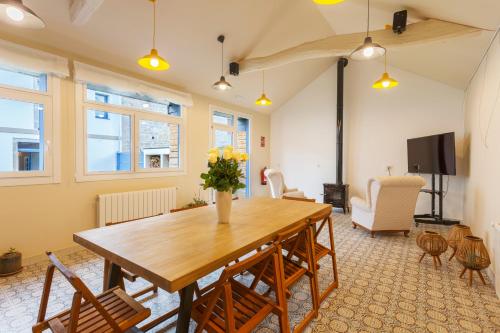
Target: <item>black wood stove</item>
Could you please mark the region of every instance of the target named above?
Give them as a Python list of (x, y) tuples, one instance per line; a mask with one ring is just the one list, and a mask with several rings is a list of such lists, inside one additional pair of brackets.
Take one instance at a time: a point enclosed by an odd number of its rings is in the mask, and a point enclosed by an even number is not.
[(343, 184), (343, 107), (344, 73), (344, 68), (348, 65), (348, 60), (345, 58), (339, 58), (337, 65), (337, 144), (336, 165), (337, 171), (336, 182), (335, 184), (329, 183), (324, 183), (324, 203), (328, 203), (337, 208), (343, 208), (344, 214), (349, 211), (349, 207), (348, 203), (349, 197), (349, 184)]

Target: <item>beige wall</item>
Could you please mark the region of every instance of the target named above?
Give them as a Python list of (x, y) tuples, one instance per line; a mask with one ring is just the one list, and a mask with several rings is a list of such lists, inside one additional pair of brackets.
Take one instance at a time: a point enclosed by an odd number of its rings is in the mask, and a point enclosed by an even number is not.
[(206, 152), (209, 147), (209, 104), (218, 105), (239, 112), (251, 114), (252, 118), (251, 131), (252, 140), (251, 153), (251, 175), (253, 195), (266, 195), (267, 189), (259, 184), (259, 169), (269, 164), (269, 146), (260, 148), (260, 136), (269, 137), (269, 116), (240, 108), (198, 95), (193, 95), (194, 106), (188, 109), (187, 140), (187, 174), (183, 176), (75, 183), (75, 94), (74, 83), (70, 80), (61, 80), (61, 96), (62, 156), (61, 167), (62, 171), (60, 184), (10, 187), (0, 187), (0, 200), (1, 204), (0, 215), (0, 252), (12, 246), (23, 252), (25, 258), (41, 254), (46, 250), (57, 250), (73, 246), (72, 234), (78, 231), (96, 227), (96, 194), (174, 186), (178, 187), (178, 206), (189, 202), (198, 191), (200, 180), (199, 176), (206, 168)]
[(483, 238), (492, 260), (492, 265), (489, 271), (491, 277), (496, 276), (496, 291), (500, 298), (500, 230), (496, 232), (492, 224), (500, 224), (500, 207), (499, 203), (500, 193), (500, 36), (497, 36), (492, 45), (490, 50), (466, 92), (465, 104), (465, 130), (466, 144), (465, 155), (467, 164), (466, 171), (468, 175), (465, 185), (465, 200), (464, 213), (466, 223), (471, 226), (473, 234)]
[[(449, 190), (445, 200), (445, 217), (462, 218), (463, 208), (463, 173), (462, 162), (463, 128), (462, 91), (408, 72), (389, 67), (389, 72), (402, 83), (397, 88), (387, 91), (377, 91), (370, 86), (384, 72), (383, 63), (351, 61), (345, 69), (344, 126), (344, 182), (351, 184), (351, 194), (364, 197), (368, 178), (387, 174), (386, 166), (392, 166), (392, 175), (404, 175), (407, 171), (406, 139), (410, 138), (452, 131), (456, 132), (458, 176), (450, 177)], [(311, 197), (322, 200), (322, 182), (336, 182), (336, 78), (337, 66), (334, 65), (284, 105), (271, 114), (271, 166), (283, 169), (288, 186), (298, 187)], [(416, 212), (427, 213), (430, 209), (430, 195), (420, 195)], [(425, 176), (429, 182), (431, 177)]]

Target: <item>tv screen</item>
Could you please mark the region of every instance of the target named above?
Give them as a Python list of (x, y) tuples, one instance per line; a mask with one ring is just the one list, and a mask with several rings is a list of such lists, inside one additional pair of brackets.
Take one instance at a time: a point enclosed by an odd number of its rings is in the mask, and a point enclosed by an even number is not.
[(454, 132), (442, 134), (410, 139), (407, 140), (408, 159), (408, 172), (411, 173), (434, 174), (451, 175), (456, 175), (455, 142)]

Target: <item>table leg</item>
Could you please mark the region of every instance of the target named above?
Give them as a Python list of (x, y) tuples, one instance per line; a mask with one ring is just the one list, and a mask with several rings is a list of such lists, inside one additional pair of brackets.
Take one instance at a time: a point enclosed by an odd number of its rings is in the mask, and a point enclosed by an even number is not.
[(189, 327), (191, 316), (192, 305), (194, 292), (196, 283), (192, 283), (179, 291), (180, 299), (180, 303), (178, 316), (177, 320), (176, 333), (188, 333)]
[(113, 263), (107, 262), (109, 263), (105, 263), (105, 270), (108, 271), (104, 273), (104, 290), (108, 290), (117, 286), (122, 286), (123, 284), (122, 276), (121, 271), (121, 267)]

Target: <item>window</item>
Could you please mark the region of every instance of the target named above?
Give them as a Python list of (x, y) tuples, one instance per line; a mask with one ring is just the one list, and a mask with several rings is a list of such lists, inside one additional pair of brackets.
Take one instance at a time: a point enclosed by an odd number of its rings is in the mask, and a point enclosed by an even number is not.
[(14, 70), (4, 69), (0, 68), (0, 84), (12, 87), (22, 88), (24, 89), (45, 92), (47, 91), (47, 74), (42, 74), (30, 73)]
[[(250, 117), (246, 115), (238, 114), (232, 111), (216, 107), (211, 106), (211, 133), (210, 142), (212, 147), (217, 147), (221, 148), (230, 145), (235, 149), (241, 152), (244, 152), (250, 155)], [(247, 197), (251, 196), (250, 169), (250, 158), (246, 163), (242, 164), (242, 170), (245, 175), (245, 180), (246, 188), (237, 192), (237, 195)]]
[(105, 87), (92, 84), (79, 84), (77, 86), (77, 113), (82, 112), (81, 123), (77, 123), (77, 130), (85, 140), (77, 140), (77, 181), (86, 181), (125, 178), (155, 177), (160, 176), (178, 174), (184, 171), (185, 156), (183, 150), (184, 127), (185, 123), (181, 106), (174, 103), (161, 103), (147, 96), (125, 92), (121, 92)]
[(87, 170), (91, 172), (131, 171), (131, 129), (130, 116), (108, 112), (104, 112), (107, 115), (109, 122), (99, 122), (97, 115), (103, 112), (89, 109), (87, 112)]
[(49, 183), (59, 181), (59, 171), (58, 167), (59, 151), (54, 143), (58, 142), (59, 128), (58, 124), (59, 118), (58, 108), (53, 108), (59, 103), (54, 103), (58, 96), (59, 80), (43, 74), (26, 73), (18, 70), (0, 68), (0, 185), (15, 185)]

